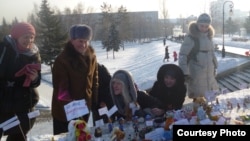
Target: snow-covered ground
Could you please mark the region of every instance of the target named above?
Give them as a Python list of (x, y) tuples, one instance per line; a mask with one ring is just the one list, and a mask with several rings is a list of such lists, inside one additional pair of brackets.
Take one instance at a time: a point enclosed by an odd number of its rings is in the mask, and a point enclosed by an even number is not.
[[(180, 44), (178, 43), (167, 41), (167, 45), (169, 46), (170, 60), (169, 62), (163, 62), (165, 48), (161, 39), (157, 41), (153, 41), (149, 43), (137, 44), (139, 43), (129, 43), (125, 44), (125, 50), (119, 50), (119, 52), (115, 52), (115, 59), (113, 59), (113, 52), (108, 52), (108, 59), (107, 57), (107, 53), (102, 47), (101, 42), (92, 42), (92, 44), (95, 49), (97, 56), (98, 62), (104, 64), (109, 70), (111, 74), (120, 69), (124, 69), (131, 72), (135, 81), (140, 89), (147, 89), (151, 87), (156, 79), (156, 75), (159, 67), (165, 63), (171, 63), (178, 64), (178, 62), (174, 62), (172, 55), (173, 55), (173, 51), (179, 52)], [(40, 101), (37, 107), (42, 107), (49, 108), (51, 103), (52, 92), (50, 68), (44, 65), (43, 64), (42, 69), (43, 74), (42, 76), (44, 80), (38, 88), (40, 95)], [(46, 121), (48, 122), (37, 123), (33, 128), (28, 135), (29, 141), (40, 141), (47, 136), (51, 137), (52, 133), (52, 121)], [(225, 71), (229, 69), (250, 61), (250, 58), (238, 58), (227, 56), (224, 58), (221, 57), (221, 54), (216, 52), (217, 59), (219, 63), (218, 73)], [(226, 48), (226, 52), (231, 50), (235, 53), (239, 53), (240, 54), (245, 51), (250, 49), (250, 42), (231, 42), (230, 39), (226, 39), (225, 42)], [(220, 38), (214, 38), (215, 42), (219, 44), (222, 42)], [(227, 47), (231, 45), (233, 47)], [(4, 139), (0, 140), (4, 141)]]

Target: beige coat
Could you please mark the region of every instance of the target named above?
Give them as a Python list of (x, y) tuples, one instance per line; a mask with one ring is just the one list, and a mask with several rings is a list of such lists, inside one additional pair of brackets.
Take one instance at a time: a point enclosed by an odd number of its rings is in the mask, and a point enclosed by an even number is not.
[(191, 50), (194, 46), (194, 41), (191, 37), (187, 36), (185, 38), (180, 50), (179, 55), (179, 65), (183, 71), (185, 75), (189, 75), (191, 77), (188, 81), (188, 94), (189, 98), (195, 98), (199, 96), (204, 96), (204, 95), (207, 91), (214, 90), (219, 90), (217, 82), (215, 78), (215, 74), (217, 67), (218, 63), (214, 53), (214, 44), (212, 40), (214, 33), (212, 26), (210, 26), (208, 32), (206, 33), (200, 33), (198, 29), (197, 24), (194, 22), (190, 24), (189, 29), (189, 35), (198, 38), (200, 46), (200, 50), (197, 54), (197, 61), (191, 59), (188, 63), (187, 61), (187, 57)]

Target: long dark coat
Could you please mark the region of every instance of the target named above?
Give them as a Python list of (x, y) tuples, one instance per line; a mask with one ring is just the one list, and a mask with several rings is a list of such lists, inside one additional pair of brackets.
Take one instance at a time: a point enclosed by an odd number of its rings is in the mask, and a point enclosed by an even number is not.
[[(67, 120), (64, 109), (64, 105), (68, 104), (74, 100), (80, 100), (85, 99), (89, 110), (96, 112), (97, 105), (98, 81), (98, 69), (96, 57), (93, 47), (89, 47), (87, 51), (85, 56), (78, 53), (70, 42), (68, 42), (65, 48), (61, 54), (56, 58), (52, 71), (53, 92), (52, 103), (52, 114), (53, 118), (63, 122), (67, 122)], [(87, 114), (84, 119), (87, 120)]]
[[(41, 78), (41, 73), (39, 69), (38, 73), (38, 77), (35, 81), (31, 82), (27, 88), (23, 86), (27, 75), (23, 75), (19, 77), (15, 77), (16, 72), (22, 69), (25, 65), (30, 64), (41, 64), (41, 60), (40, 56), (39, 51), (35, 44), (33, 46), (30, 51), (23, 53), (17, 52), (16, 41), (9, 36), (6, 36), (0, 44), (0, 123), (9, 119), (17, 115), (24, 134), (26, 134), (33, 125), (35, 121), (35, 118), (28, 120), (27, 113), (31, 112), (37, 103), (39, 99), (39, 95), (36, 89), (40, 84)], [(7, 131), (10, 132), (17, 132), (21, 133), (21, 132), (18, 126)]]

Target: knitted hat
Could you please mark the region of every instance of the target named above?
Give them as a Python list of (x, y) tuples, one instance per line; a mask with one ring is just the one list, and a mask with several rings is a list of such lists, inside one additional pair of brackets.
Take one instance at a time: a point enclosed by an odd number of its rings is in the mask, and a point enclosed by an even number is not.
[(30, 23), (22, 22), (20, 23), (18, 23), (14, 25), (13, 26), (10, 33), (12, 38), (17, 39), (21, 36), (25, 34), (26, 34), (30, 33), (34, 35), (36, 34), (35, 29)]
[(91, 27), (87, 26), (89, 25), (81, 24), (78, 24), (71, 26), (70, 31), (70, 39), (84, 39), (91, 40), (92, 36), (92, 31)]
[(204, 13), (200, 15), (197, 20), (197, 23), (200, 23), (211, 24), (212, 19), (211, 19), (210, 15), (209, 15), (205, 13)]

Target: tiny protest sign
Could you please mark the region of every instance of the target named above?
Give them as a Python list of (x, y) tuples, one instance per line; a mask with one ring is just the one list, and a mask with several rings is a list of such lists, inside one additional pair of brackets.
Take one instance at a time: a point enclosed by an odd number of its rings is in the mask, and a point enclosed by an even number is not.
[(71, 102), (64, 106), (64, 108), (66, 115), (68, 121), (69, 121), (73, 119), (78, 118), (89, 113), (89, 110), (86, 104), (86, 102), (83, 98), (83, 100), (76, 100)]

